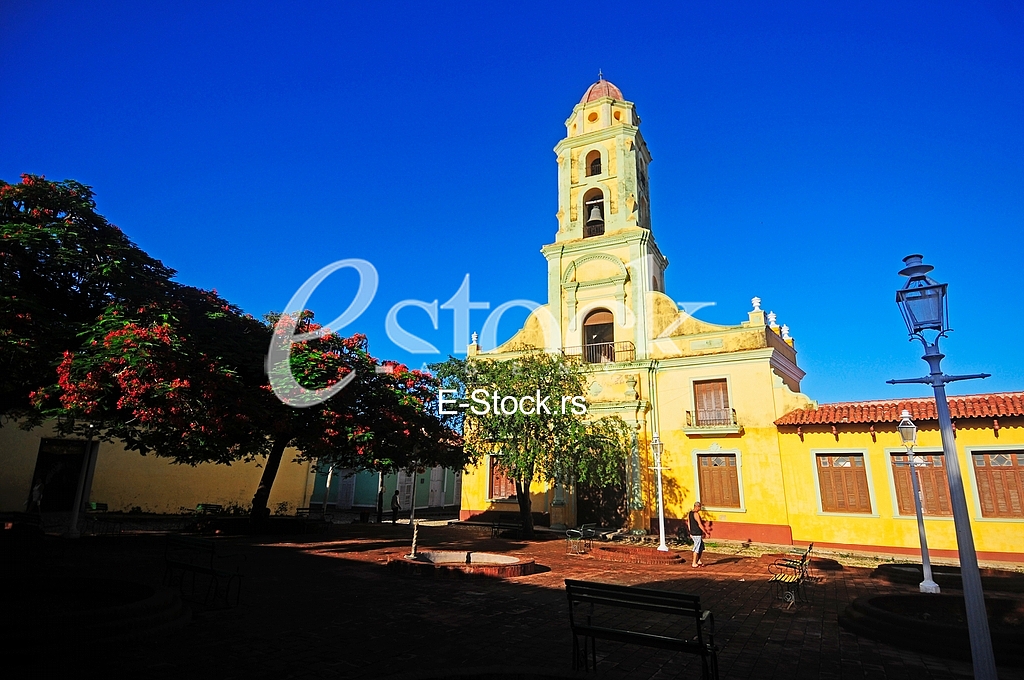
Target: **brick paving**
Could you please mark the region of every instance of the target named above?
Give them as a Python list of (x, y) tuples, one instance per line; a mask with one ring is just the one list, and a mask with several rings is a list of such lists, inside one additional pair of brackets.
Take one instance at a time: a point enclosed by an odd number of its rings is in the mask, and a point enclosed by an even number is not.
[[(705, 553), (706, 569), (693, 570), (688, 564), (635, 564), (597, 560), (591, 555), (566, 555), (563, 540), (519, 541), (493, 538), (477, 528), (425, 527), (420, 530), (421, 548), (506, 553), (531, 558), (544, 567), (543, 572), (507, 580), (476, 576), (432, 578), (398, 572), (385, 566), (387, 559), (409, 552), (409, 526), (336, 525), (327, 536), (281, 537), (276, 539), (222, 538), (225, 549), (242, 554), (245, 578), (240, 605), (231, 609), (198, 611), (192, 623), (179, 631), (129, 643), (106, 643), (74, 659), (45, 654), (33, 664), (42, 671), (92, 670), (117, 676), (151, 678), (397, 678), (423, 680), (460, 677), (533, 679), (584, 677), (638, 680), (700, 677), (700, 660), (688, 655), (598, 641), (598, 673), (572, 672), (568, 609), (563, 587), (565, 577), (648, 586), (699, 594), (703, 605), (714, 613), (722, 678), (883, 678), (899, 680), (971, 678), (970, 664), (904, 650), (856, 636), (838, 627), (837, 614), (855, 597), (875, 593), (912, 592), (916, 589), (871, 578), (869, 569), (852, 567), (816, 572), (818, 579), (805, 590), (806, 599), (787, 609), (768, 588), (765, 559)], [(163, 542), (158, 535), (83, 538), (69, 543), (60, 555), (38, 568), (51, 575), (108, 576), (159, 586), (163, 573)], [(1001, 679), (1024, 678), (1024, 669), (1000, 668)], [(622, 618), (644, 616), (633, 611)]]

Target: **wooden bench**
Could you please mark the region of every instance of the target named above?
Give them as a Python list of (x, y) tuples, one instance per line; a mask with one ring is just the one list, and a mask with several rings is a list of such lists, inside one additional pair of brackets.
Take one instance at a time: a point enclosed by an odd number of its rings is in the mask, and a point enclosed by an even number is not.
[(500, 513), (497, 519), (492, 524), (492, 538), (498, 538), (503, 531), (513, 531), (518, 538), (522, 536), (523, 527), (522, 516), (517, 513)]
[(810, 557), (814, 543), (810, 543), (802, 555), (798, 558), (779, 558), (767, 567), (770, 574), (769, 583), (773, 586), (777, 598), (786, 601), (788, 609), (798, 599), (801, 585), (808, 578)]
[(234, 588), (234, 604), (238, 605), (242, 575), (239, 567), (235, 566), (234, 570), (218, 566), (221, 560), (244, 559), (244, 555), (228, 555), (218, 554), (216, 541), (204, 538), (168, 535), (165, 547), (165, 567), (164, 584), (170, 586), (177, 585), (184, 595), (186, 575), (191, 575), (191, 595), (194, 599), (197, 588), (197, 576), (207, 577), (207, 589), (202, 603), (214, 605), (221, 599), (226, 607), (231, 605), (232, 586)]
[[(711, 612), (701, 609), (699, 596), (695, 595), (638, 587), (572, 580), (567, 579), (565, 583), (569, 606), (570, 622), (573, 638), (573, 670), (577, 670), (582, 657), (585, 669), (589, 671), (588, 646), (596, 671), (597, 663), (595, 639), (603, 639), (694, 654), (701, 657), (703, 680), (718, 680), (717, 648), (714, 642), (714, 620)], [(652, 628), (650, 620), (630, 626), (630, 619), (614, 609), (635, 609), (673, 617), (681, 617), (684, 624), (692, 622), (695, 627), (681, 626), (677, 628), (673, 619), (661, 628), (668, 628), (671, 632), (649, 632)], [(587, 613), (583, 616), (576, 610), (579, 605), (589, 605)], [(581, 650), (579, 641), (580, 636), (585, 640)], [(595, 621), (596, 607), (601, 616)]]
[(100, 502), (89, 502), (85, 509), (85, 532), (95, 535), (109, 535), (120, 534), (122, 530), (120, 523), (105, 516), (108, 512), (108, 504)]
[(325, 513), (322, 507), (304, 507), (296, 509), (296, 516), (302, 520), (303, 533), (325, 533), (333, 522), (333, 515), (329, 513)]

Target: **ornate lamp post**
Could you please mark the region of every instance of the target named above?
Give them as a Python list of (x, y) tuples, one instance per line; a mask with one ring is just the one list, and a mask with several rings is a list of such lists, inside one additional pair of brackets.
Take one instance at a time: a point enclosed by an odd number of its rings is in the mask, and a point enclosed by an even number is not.
[(923, 573), (924, 580), (920, 583), (920, 591), (926, 593), (940, 593), (940, 588), (933, 580), (924, 522), (920, 489), (920, 484), (917, 471), (918, 463), (917, 457), (914, 453), (917, 435), (917, 426), (912, 422), (909, 410), (903, 410), (898, 428), (903, 444), (906, 447), (911, 468), (910, 472), (922, 555)]
[[(997, 677), (977, 558), (944, 384), (959, 380), (990, 377), (988, 373), (949, 377), (943, 374), (940, 365), (943, 355), (939, 350), (939, 339), (948, 333), (947, 284), (939, 284), (926, 275), (934, 268), (923, 263), (923, 256), (914, 254), (904, 258), (905, 267), (898, 273), (908, 278), (906, 285), (896, 293), (896, 301), (903, 315), (911, 338), (921, 340), (925, 352), (923, 358), (929, 364), (930, 374), (922, 378), (889, 380), (888, 384), (916, 383), (932, 385), (934, 392), (958, 547), (974, 673), (977, 680), (996, 680)], [(934, 332), (934, 338), (930, 342), (924, 335), (925, 331)]]
[(651, 443), (651, 448), (654, 458), (654, 469), (657, 473), (658, 502), (659, 510), (659, 526), (660, 544), (657, 550), (665, 552), (669, 550), (666, 544), (665, 529), (664, 503), (663, 498), (662, 473), (664, 469), (661, 464), (661, 456), (665, 447), (659, 438), (658, 433), (654, 433)]

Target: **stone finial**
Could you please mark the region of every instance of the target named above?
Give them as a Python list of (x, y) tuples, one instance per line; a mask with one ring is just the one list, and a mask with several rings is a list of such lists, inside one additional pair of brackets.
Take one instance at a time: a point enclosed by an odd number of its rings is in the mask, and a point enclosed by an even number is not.
[(758, 297), (754, 297), (750, 300), (753, 307), (752, 311), (757, 312), (762, 311), (760, 306), (761, 304), (761, 298)]
[(474, 345), (478, 344), (478, 333), (474, 331), (471, 335), (471, 344), (475, 344)]
[(773, 327), (777, 327), (777, 318), (776, 314), (771, 310), (767, 315), (767, 321), (769, 326)]
[(783, 340), (789, 340), (791, 339), (789, 326), (784, 324), (781, 328), (781, 336)]

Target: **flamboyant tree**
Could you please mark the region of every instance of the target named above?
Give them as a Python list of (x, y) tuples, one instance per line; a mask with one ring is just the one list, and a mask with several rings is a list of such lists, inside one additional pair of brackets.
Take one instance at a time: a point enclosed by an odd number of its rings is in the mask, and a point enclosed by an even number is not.
[(29, 393), (53, 381), (55, 367), (61, 360), (63, 352), (78, 345), (78, 334), (112, 303), (136, 308), (163, 297), (174, 272), (146, 254), (95, 210), (92, 188), (71, 180), (52, 182), (40, 176), (25, 174), (18, 185), (0, 181), (0, 416), (24, 416), (31, 412)]
[[(286, 448), (296, 448), (298, 457), (360, 470), (392, 471), (422, 464), (462, 467), (465, 455), (458, 434), (436, 415), (436, 381), (430, 375), (370, 356), (364, 335), (345, 338), (330, 333), (291, 345), (286, 361), (267, 362), (273, 333), (282, 331), (281, 317), (255, 320), (215, 294), (172, 282), (173, 272), (144, 253), (96, 212), (90, 188), (73, 181), (51, 182), (27, 174), (20, 185), (0, 184), (0, 366), (0, 415), (18, 417), (26, 428), (53, 417), (60, 432), (86, 434), (104, 440), (120, 440), (131, 450), (168, 457), (182, 464), (264, 459), (264, 473), (253, 499), (252, 513), (259, 526), (266, 515), (267, 501)], [(329, 399), (299, 408), (282, 402), (272, 391), (267, 376), (285, 372), (304, 389), (326, 388), (354, 373), (358, 377)], [(290, 320), (291, 331), (310, 332), (318, 330), (309, 312)]]
[[(340, 391), (324, 401), (296, 407), (275, 399), (267, 410), (273, 444), (261, 482), (253, 501), (253, 513), (264, 512), (270, 488), (285, 449), (291, 447), (298, 449), (300, 458), (316, 460), (320, 465), (388, 473), (420, 466), (462, 467), (467, 463), (460, 436), (439, 418), (436, 405), (438, 381), (430, 374), (408, 368), (396, 362), (378, 360), (368, 353), (366, 337), (359, 334), (347, 338), (328, 333), (292, 345), (288, 358), (268, 367), (271, 372), (291, 374), (302, 388), (312, 390), (328, 388), (356, 373)], [(268, 317), (276, 333), (320, 334), (323, 329), (315, 323), (311, 314), (305, 313), (291, 319), (274, 316)]]
[[(524, 348), (511, 357), (477, 357), (468, 361), (453, 359), (431, 367), (447, 387), (457, 390), (455, 398), (468, 404), (469, 408), (456, 410), (465, 413), (462, 429), (467, 459), (476, 460), (487, 454), (493, 455), (496, 463), (514, 482), (525, 535), (532, 536), (533, 528), (530, 486), (535, 480), (556, 481), (563, 484), (583, 483), (604, 485), (618, 480), (621, 462), (628, 455), (629, 427), (619, 416), (595, 418), (585, 410), (586, 368), (577, 358)], [(514, 408), (510, 400), (502, 409), (502, 400), (508, 396), (519, 403)], [(530, 397), (524, 404), (522, 397)]]

